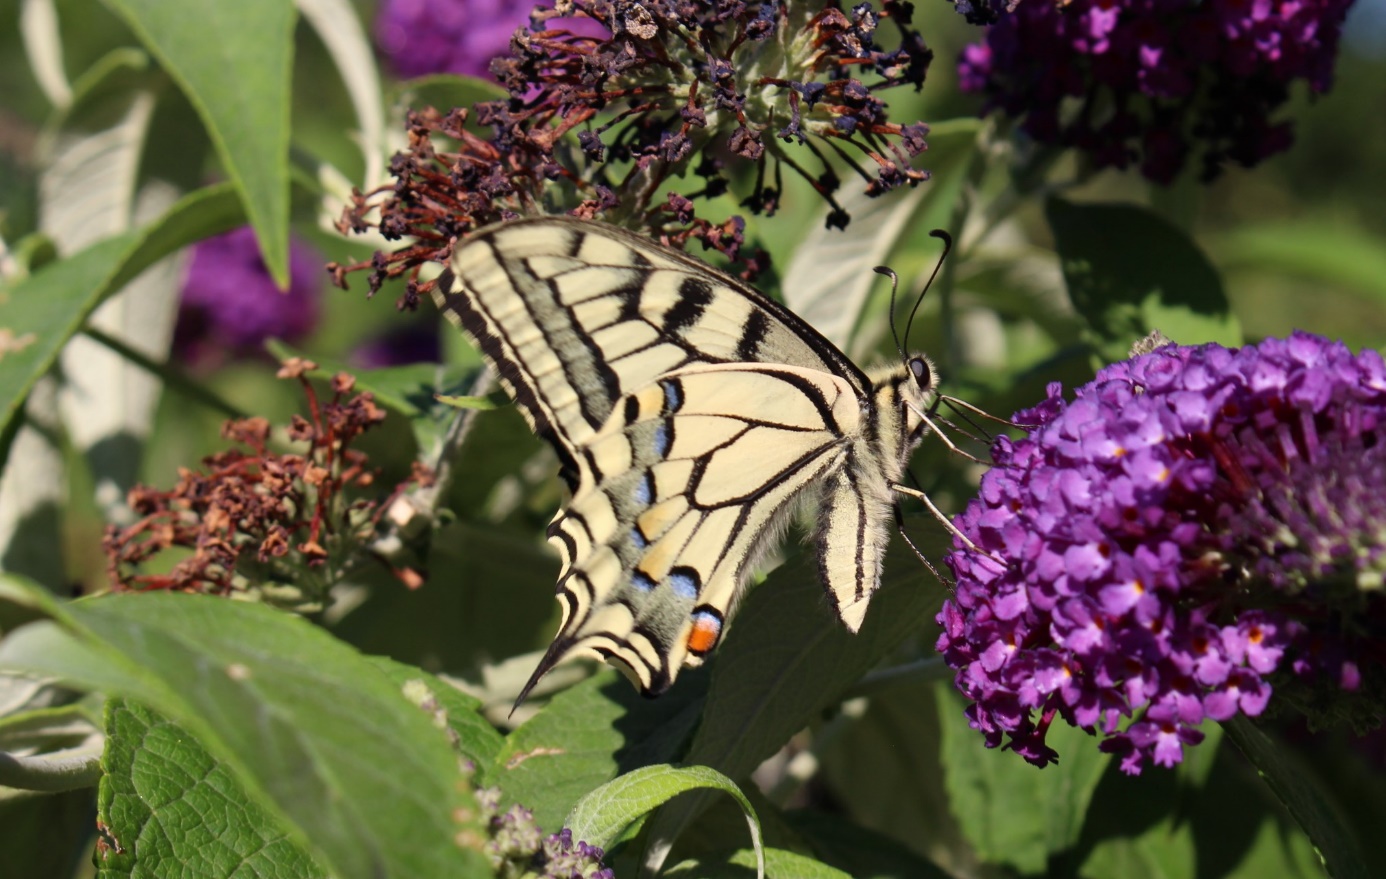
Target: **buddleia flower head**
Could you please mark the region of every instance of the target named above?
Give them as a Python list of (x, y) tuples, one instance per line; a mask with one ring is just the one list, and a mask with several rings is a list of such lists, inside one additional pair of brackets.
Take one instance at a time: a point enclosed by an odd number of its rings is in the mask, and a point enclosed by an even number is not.
[(956, 672), (956, 685), (972, 703), (966, 715), (992, 748), (1004, 744), (1039, 766), (1057, 759), (1044, 734), (1056, 718), (1095, 733), (1131, 774), (1149, 762), (1171, 767), (1201, 738), (1200, 722), (1259, 715), (1271, 704), (1303, 711), (1315, 725), (1344, 720), (1361, 730), (1380, 724), (1386, 703), (1382, 640), (1386, 630), (1382, 588), (1386, 567), (1386, 364), (1374, 350), (1355, 355), (1341, 344), (1300, 333), (1239, 349), (1169, 346), (1107, 368), (1066, 403), (1055, 384), (1042, 404), (1015, 419), (1038, 427), (1020, 440), (999, 439), (992, 449), (996, 464), (957, 524), (979, 550), (956, 543), (948, 562), (957, 577), (956, 591), (940, 612), (938, 649)]
[(1040, 143), (1074, 148), (1088, 154), (1098, 167), (1125, 168), (1135, 163), (1147, 178), (1161, 183), (1172, 180), (1197, 152), (1202, 179), (1212, 179), (1230, 162), (1249, 168), (1289, 147), (1293, 137), (1291, 123), (1272, 118), (1287, 101), (1291, 87), (1302, 81), (1314, 95), (1329, 91), (1343, 22), (1352, 0), (1212, 0), (1194, 4), (1179, 0), (1082, 0), (1001, 4), (1003, 0), (956, 4), (978, 21), (994, 20), (983, 41), (965, 48), (958, 67), (961, 86), (987, 96), (986, 110), (1018, 119), (1023, 130)]
[(526, 21), (534, 4), (525, 0), (385, 0), (379, 5), (374, 21), (375, 42), (393, 70), (406, 78), (441, 73), (452, 73), (486, 77), (491, 60), (507, 52), (512, 33)]
[[(432, 484), (432, 474), (420, 465), (389, 494), (373, 492), (376, 476), (365, 453), (356, 447), (361, 435), (383, 421), (386, 415), (370, 393), (357, 393), (353, 376), (338, 372), (329, 383), (330, 396), (321, 397), (307, 377), (318, 365), (293, 357), (281, 367), (278, 377), (297, 381), (306, 397), (308, 417), (296, 415), (277, 435), (299, 445), (293, 452), (276, 449), (276, 432), (265, 417), (249, 417), (226, 422), (221, 435), (235, 445), (205, 457), (199, 470), (180, 468), (178, 481), (170, 490), (137, 485), (127, 497), (136, 521), (124, 527), (109, 525), (103, 540), (109, 577), (115, 590), (168, 590), (248, 597), (301, 610), (320, 609), (330, 589), (364, 552), (389, 502), (412, 487)], [(391, 568), (410, 587), (421, 583), (420, 575), (409, 568)], [(166, 550), (182, 558), (170, 566)]]
[(291, 341), (300, 340), (316, 327), (323, 283), (321, 270), (322, 259), (312, 248), (294, 238), (290, 242), (290, 285), (287, 291), (280, 291), (266, 266), (253, 230), (248, 226), (202, 240), (194, 246), (182, 288), (174, 347), (181, 359), (200, 367), (214, 366), (226, 361), (263, 355), (264, 342), (271, 337)]
[[(835, 199), (842, 184), (827, 158), (840, 155), (872, 196), (928, 177), (910, 162), (926, 148), (923, 122), (892, 120), (880, 92), (896, 85), (921, 86), (933, 54), (909, 23), (909, 4), (815, 4), (606, 0), (567, 0), (533, 10), (529, 24), (515, 32), (507, 55), (493, 61), (490, 71), (510, 97), (444, 113), (426, 108), (410, 114), (410, 147), (391, 162), (396, 183), (388, 189), (359, 195), (341, 220), (344, 233), (377, 224), (384, 237), (412, 242), (371, 262), (373, 288), (386, 278), (410, 275), (424, 262), (445, 261), (452, 244), (480, 226), (526, 214), (566, 212), (585, 218), (600, 216), (678, 247), (694, 239), (742, 264), (747, 277), (764, 267), (762, 254), (742, 253), (744, 222), (739, 216), (710, 219), (698, 216), (698, 202), (723, 196), (737, 177), (744, 182), (742, 208), (771, 215), (780, 207), (785, 172), (802, 175), (831, 206), (828, 223), (844, 227), (850, 218)], [(337, 280), (367, 265), (336, 267)], [(415, 285), (405, 300), (410, 305), (421, 291)], [(691, 175), (695, 185), (672, 185)]]

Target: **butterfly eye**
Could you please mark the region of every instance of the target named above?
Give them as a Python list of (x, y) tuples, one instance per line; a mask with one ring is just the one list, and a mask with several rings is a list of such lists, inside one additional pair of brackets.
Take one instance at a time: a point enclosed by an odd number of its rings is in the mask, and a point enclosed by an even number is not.
[(921, 357), (912, 357), (908, 363), (908, 367), (918, 387), (924, 390), (932, 389), (934, 379), (931, 367), (927, 360)]

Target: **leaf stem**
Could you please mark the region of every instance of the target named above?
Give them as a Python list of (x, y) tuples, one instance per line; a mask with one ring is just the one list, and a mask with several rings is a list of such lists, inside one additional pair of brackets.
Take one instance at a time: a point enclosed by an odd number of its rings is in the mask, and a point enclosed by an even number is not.
[(248, 417), (246, 413), (200, 383), (192, 379), (180, 370), (165, 363), (157, 362), (118, 339), (92, 326), (87, 326), (82, 330), (85, 335), (162, 380), (168, 387), (233, 419), (241, 419)]

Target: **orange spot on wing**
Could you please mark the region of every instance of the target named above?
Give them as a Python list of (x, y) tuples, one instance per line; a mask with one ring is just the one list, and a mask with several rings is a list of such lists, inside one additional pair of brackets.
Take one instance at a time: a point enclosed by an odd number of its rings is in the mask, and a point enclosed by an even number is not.
[(703, 616), (694, 620), (692, 628), (687, 638), (687, 649), (692, 653), (701, 655), (709, 652), (716, 646), (722, 629), (721, 622), (709, 616)]

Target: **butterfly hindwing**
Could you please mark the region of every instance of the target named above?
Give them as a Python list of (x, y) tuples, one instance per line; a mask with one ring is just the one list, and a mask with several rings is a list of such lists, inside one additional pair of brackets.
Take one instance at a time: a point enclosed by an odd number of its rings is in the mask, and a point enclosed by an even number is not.
[(696, 664), (717, 642), (740, 583), (806, 485), (815, 484), (844, 466), (844, 438), (860, 433), (861, 409), (850, 384), (826, 372), (776, 365), (726, 364), (693, 366), (668, 373), (620, 401), (606, 424), (580, 447), (580, 481), (570, 504), (556, 518), (549, 531), (563, 561), (558, 590), (565, 620), (536, 677), (569, 655), (596, 655), (621, 661), (646, 693), (659, 693), (671, 683), (683, 663)]

